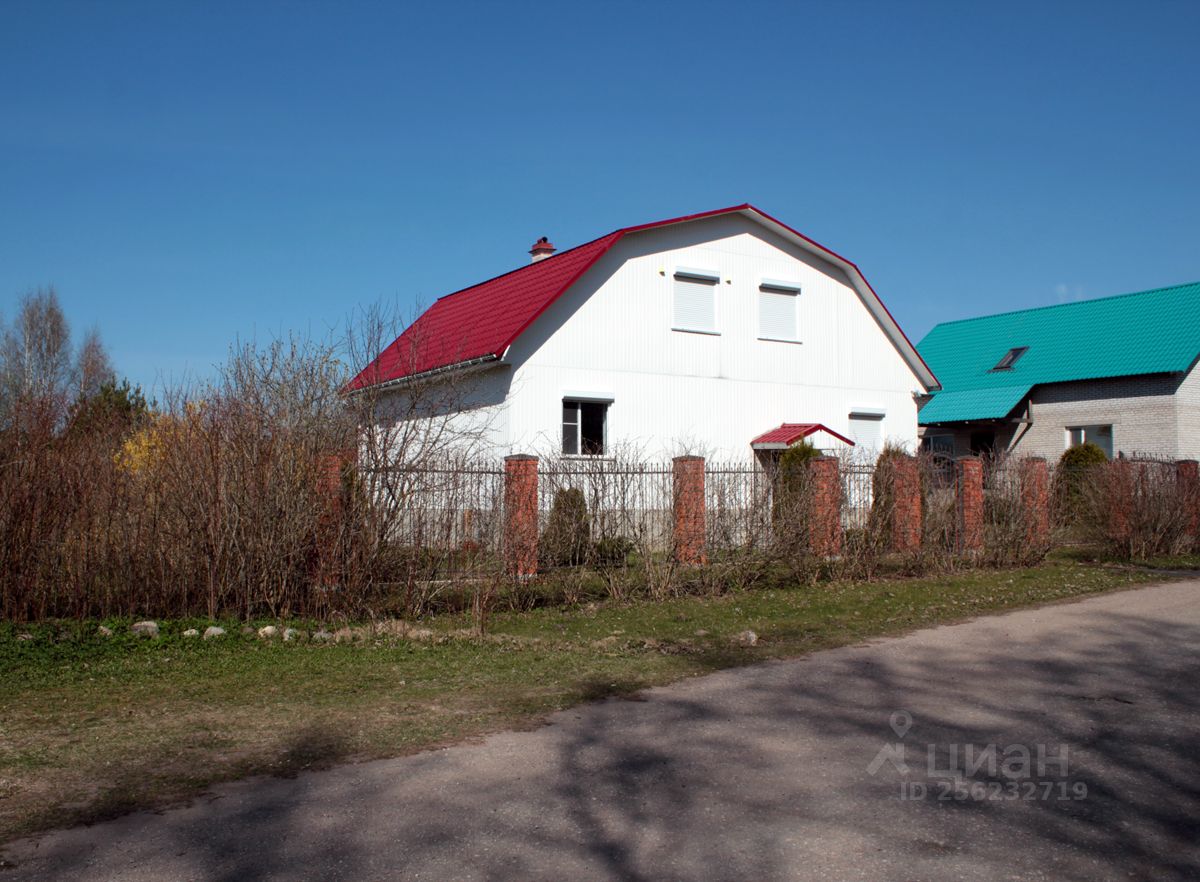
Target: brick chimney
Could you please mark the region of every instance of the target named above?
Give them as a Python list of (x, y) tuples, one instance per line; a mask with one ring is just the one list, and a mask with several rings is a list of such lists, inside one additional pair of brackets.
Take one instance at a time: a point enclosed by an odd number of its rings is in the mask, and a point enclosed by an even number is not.
[(555, 246), (548, 241), (547, 237), (543, 236), (530, 248), (531, 262), (535, 263), (553, 255), (556, 250)]

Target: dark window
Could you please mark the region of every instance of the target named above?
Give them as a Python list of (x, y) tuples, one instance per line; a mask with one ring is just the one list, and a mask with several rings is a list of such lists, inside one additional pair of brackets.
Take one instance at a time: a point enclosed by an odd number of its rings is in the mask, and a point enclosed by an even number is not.
[(1019, 359), (1028, 351), (1028, 347), (1014, 347), (1005, 354), (991, 371), (1000, 371), (1011, 370)]
[(934, 454), (949, 456), (953, 456), (955, 448), (954, 439), (954, 435), (927, 435), (922, 439), (921, 448)]
[(996, 439), (994, 430), (980, 430), (971, 432), (970, 437), (970, 450), (972, 454), (981, 455), (987, 455), (995, 452)]
[(608, 403), (563, 400), (562, 434), (563, 442), (562, 453), (568, 455), (603, 455), (605, 451), (606, 421)]

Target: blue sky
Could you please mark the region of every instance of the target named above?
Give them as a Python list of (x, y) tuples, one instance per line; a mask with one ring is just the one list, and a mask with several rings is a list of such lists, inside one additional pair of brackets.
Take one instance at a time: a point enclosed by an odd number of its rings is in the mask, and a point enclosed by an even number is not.
[(75, 327), (98, 326), (120, 371), (145, 386), (210, 371), (232, 341), (296, 331), (324, 334), (360, 305), (383, 301), (402, 310), (521, 264), (540, 234), (567, 248), (617, 227), (749, 201), (858, 263), (914, 341), (940, 320), (1200, 280), (1200, 65), (1199, 3), (598, 3), (594, 4), (43, 2), (0, 3), (0, 312), (9, 317), (21, 293), (55, 284)]

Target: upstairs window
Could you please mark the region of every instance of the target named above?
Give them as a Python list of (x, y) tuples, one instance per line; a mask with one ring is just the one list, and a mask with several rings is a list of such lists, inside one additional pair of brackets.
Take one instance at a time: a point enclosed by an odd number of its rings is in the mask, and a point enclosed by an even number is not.
[(599, 456), (605, 454), (606, 444), (607, 403), (565, 399), (562, 405), (562, 454), (567, 455), (580, 455)]
[(720, 274), (706, 271), (678, 269), (674, 275), (674, 303), (673, 326), (674, 330), (716, 334), (715, 314), (715, 293)]
[(798, 342), (797, 321), (797, 298), (799, 287), (788, 283), (765, 280), (761, 283), (758, 297), (759, 313), (759, 339), (792, 342)]
[(991, 371), (1003, 371), (1012, 370), (1017, 361), (1028, 351), (1028, 347), (1023, 346), (1010, 349), (1001, 359)]

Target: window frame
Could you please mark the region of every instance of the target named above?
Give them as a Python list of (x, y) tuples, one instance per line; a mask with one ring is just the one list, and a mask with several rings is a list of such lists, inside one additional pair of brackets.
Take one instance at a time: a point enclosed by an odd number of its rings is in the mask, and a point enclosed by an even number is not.
[[(720, 336), (717, 296), (722, 275), (716, 271), (683, 267), (676, 267), (671, 275), (671, 291), (672, 303), (671, 330), (676, 332), (715, 336)], [(690, 327), (681, 322), (678, 309), (679, 281), (686, 283), (704, 285), (710, 289), (711, 297), (711, 324), (710, 328)]]
[[(1065, 450), (1091, 442), (1104, 451), (1110, 459), (1115, 455), (1115, 437), (1114, 424), (1094, 423), (1092, 424), (1082, 424), (1064, 427)], [(1107, 434), (1106, 443), (1100, 443), (1095, 440), (1096, 436), (1102, 436)], [(1078, 432), (1081, 439), (1078, 444), (1073, 443), (1073, 435)]]
[(1017, 363), (1029, 350), (1029, 346), (1017, 346), (1009, 349), (1000, 360), (989, 372), (1003, 372), (1012, 371)]
[(886, 441), (884, 430), (884, 425), (886, 414), (885, 410), (874, 408), (853, 408), (848, 412), (847, 423), (847, 434), (854, 442), (856, 447), (862, 447), (854, 429), (855, 423), (872, 423), (876, 428), (875, 446), (868, 449), (878, 451), (884, 448)]
[[(566, 457), (587, 458), (598, 458), (607, 456), (609, 448), (608, 433), (608, 411), (612, 403), (612, 399), (583, 396), (564, 395), (560, 403), (561, 455)], [(600, 407), (601, 431), (600, 450), (595, 452), (585, 451), (584, 426), (584, 406)], [(568, 426), (573, 426), (575, 452), (567, 452), (566, 433)], [(574, 404), (575, 419), (570, 422), (567, 418), (567, 409)]]
[[(758, 288), (757, 306), (758, 316), (758, 330), (757, 339), (764, 341), (799, 344), (802, 342), (799, 336), (799, 298), (801, 291), (800, 284), (764, 278), (760, 280)], [(763, 306), (763, 294), (778, 296), (786, 296), (790, 298), (792, 313), (791, 317), (792, 327), (792, 337), (777, 336), (766, 333), (763, 324), (764, 313)]]

